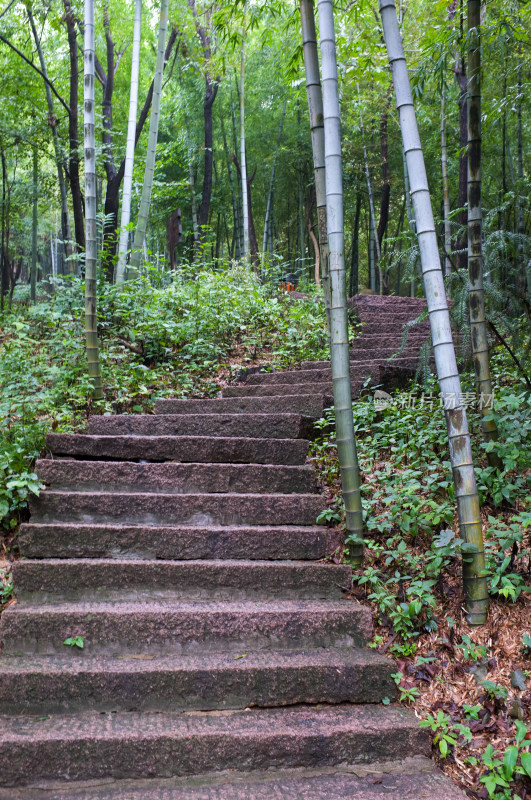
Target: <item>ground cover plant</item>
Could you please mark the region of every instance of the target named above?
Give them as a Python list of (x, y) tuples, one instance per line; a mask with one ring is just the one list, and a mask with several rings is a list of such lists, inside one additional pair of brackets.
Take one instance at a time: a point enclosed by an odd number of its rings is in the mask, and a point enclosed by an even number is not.
[[(91, 413), (149, 413), (158, 397), (212, 396), (243, 368), (265, 362), (276, 368), (286, 367), (311, 357), (326, 357), (326, 329), (323, 306), (310, 295), (305, 299), (294, 299), (279, 291), (276, 284), (263, 285), (251, 269), (228, 264), (223, 268), (195, 267), (195, 277), (184, 272), (171, 279), (155, 271), (147, 278), (129, 282), (121, 290), (101, 281), (99, 288), (99, 325), (105, 401), (96, 406), (92, 401), (83, 340), (83, 283), (77, 278), (56, 280), (52, 294), (42, 293), (38, 304), (31, 306), (15, 302), (12, 311), (3, 315), (0, 337), (0, 516), (3, 533), (14, 531), (26, 512), (28, 495), (39, 492), (39, 479), (33, 471), (34, 461), (43, 450), (47, 433), (82, 429)], [(0, 602), (10, 598), (9, 583), (4, 582)]]
[[(434, 752), (442, 767), (475, 798), (503, 800), (528, 797), (531, 787), (531, 633), (529, 623), (531, 607), (531, 510), (529, 492), (531, 419), (526, 384), (511, 368), (504, 355), (493, 358), (497, 374), (504, 375), (495, 388), (496, 416), (501, 438), (495, 446), (504, 464), (501, 471), (488, 466), (477, 413), (469, 408), (475, 451), (476, 474), (481, 500), (491, 609), (487, 625), (471, 630), (463, 621), (461, 579), (461, 541), (457, 536), (453, 485), (447, 451), (446, 429), (435, 382), (431, 377), (424, 387), (414, 386), (398, 393), (380, 410), (369, 393), (353, 404), (363, 485), (364, 509), (367, 535), (364, 567), (354, 571), (354, 596), (373, 608), (376, 626), (372, 647), (397, 659), (395, 677), (400, 701), (412, 707), (433, 736)], [(339, 494), (331, 409), (320, 423), (322, 436), (314, 443), (313, 458), (329, 497), (329, 507), (323, 518), (339, 522), (343, 514)]]

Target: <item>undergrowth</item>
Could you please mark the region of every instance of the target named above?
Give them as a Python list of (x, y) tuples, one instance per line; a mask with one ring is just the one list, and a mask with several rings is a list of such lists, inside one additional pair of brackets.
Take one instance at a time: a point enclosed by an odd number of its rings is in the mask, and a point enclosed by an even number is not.
[[(415, 707), (432, 733), (437, 756), (474, 797), (506, 800), (524, 796), (531, 791), (531, 720), (527, 719), (531, 697), (528, 687), (530, 648), (526, 650), (531, 602), (531, 516), (528, 478), (531, 469), (529, 395), (523, 382), (501, 355), (493, 360), (504, 379), (496, 386), (494, 411), (501, 437), (495, 447), (504, 465), (501, 471), (488, 466), (477, 411), (469, 409), (477, 482), (482, 504), (488, 581), (492, 600), (489, 624), (482, 629), (469, 631), (461, 615), (461, 552), (445, 423), (434, 378), (429, 378), (426, 386), (396, 393), (381, 409), (369, 395), (355, 402), (353, 408), (362, 482), (362, 494), (367, 538), (364, 567), (354, 572), (354, 596), (375, 608), (376, 634), (371, 646), (394, 656), (399, 663), (395, 676), (400, 700)], [(322, 519), (343, 521), (331, 408), (320, 422), (321, 434), (313, 446), (312, 456), (329, 497), (329, 507)], [(466, 397), (473, 398), (473, 387), (464, 383)]]

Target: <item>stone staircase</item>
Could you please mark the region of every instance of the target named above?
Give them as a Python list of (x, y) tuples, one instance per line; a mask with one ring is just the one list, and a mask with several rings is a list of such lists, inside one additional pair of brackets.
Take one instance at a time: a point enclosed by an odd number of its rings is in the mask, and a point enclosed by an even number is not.
[[(3, 613), (0, 623), (0, 798), (7, 800), (293, 800), (417, 800), (422, 797), (455, 800), (464, 796), (431, 765), (429, 740), (413, 714), (399, 706), (380, 704), (383, 697), (395, 698), (392, 661), (365, 647), (372, 635), (371, 611), (345, 596), (351, 585), (350, 567), (325, 561), (340, 543), (337, 532), (314, 522), (325, 505), (307, 457), (313, 422), (332, 399), (329, 364), (310, 361), (294, 372), (253, 374), (244, 385), (230, 386), (218, 400), (158, 400), (154, 415), (91, 417), (87, 435), (49, 435), (49, 458), (38, 461), (37, 470), (47, 489), (31, 503), (31, 521), (21, 527), (20, 546), (23, 559), (13, 565), (17, 602)], [(397, 351), (402, 324), (417, 315), (421, 301), (374, 297), (358, 299), (364, 333), (352, 349), (352, 387), (357, 394), (368, 376), (378, 382), (387, 354)], [(426, 331), (409, 340), (402, 368), (411, 368)], [(83, 648), (62, 644), (71, 637), (82, 637)]]

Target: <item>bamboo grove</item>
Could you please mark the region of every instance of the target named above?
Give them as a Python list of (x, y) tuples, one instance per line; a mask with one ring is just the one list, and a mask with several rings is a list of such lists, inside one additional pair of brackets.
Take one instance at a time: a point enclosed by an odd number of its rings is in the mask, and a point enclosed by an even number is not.
[[(529, 140), (529, 4), (465, 0), (437, 3), (379, 1), (379, 9), (366, 0), (348, 5), (313, 0), (204, 4), (192, 0), (154, 4), (58, 0), (50, 5), (10, 3), (0, 17), (5, 99), (0, 118), (0, 153), (2, 164), (1, 305), (11, 304), (17, 284), (29, 283), (31, 301), (59, 275), (84, 274), (86, 302), (86, 347), (95, 401), (102, 398), (96, 310), (97, 280), (122, 284), (148, 275), (151, 268), (197, 272), (204, 263), (242, 260), (266, 282), (304, 287), (321, 284), (327, 314), (338, 450), (352, 559), (360, 565), (363, 551), (363, 522), (350, 389), (347, 296), (361, 291), (426, 297), (438, 380), (445, 413), (463, 547), (466, 610), (470, 624), (482, 624), (488, 612), (480, 511), (465, 407), (461, 388), (451, 325), (459, 317), (469, 339), (479, 401), (492, 396), (488, 337), (501, 341), (529, 386), (521, 325), (529, 322), (531, 271)], [(497, 468), (497, 426), (486, 409), (482, 426), (491, 465)], [(22, 94), (17, 76), (23, 71), (26, 89)]]

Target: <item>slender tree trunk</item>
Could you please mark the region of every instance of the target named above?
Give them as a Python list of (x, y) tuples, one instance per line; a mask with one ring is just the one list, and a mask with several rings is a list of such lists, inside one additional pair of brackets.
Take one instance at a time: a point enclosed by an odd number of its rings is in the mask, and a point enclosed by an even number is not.
[[(486, 442), (498, 440), (498, 433), (495, 421), (489, 418), (492, 394), (486, 321), (485, 316), (483, 280), (481, 184), (481, 87), (480, 78), (481, 62), (480, 47), (481, 43), (480, 24), (481, 0), (468, 0), (468, 19), (469, 41), (468, 64), (469, 68), (468, 131), (468, 247), (469, 303), (472, 355), (476, 377), (476, 389), (482, 416), (482, 431)], [(500, 467), (501, 463), (495, 451), (486, 453), (491, 466)]]
[(381, 256), (383, 240), (388, 226), (390, 202), (390, 177), (388, 157), (388, 108), (386, 99), (386, 106), (381, 116), (380, 125), (380, 135), (382, 170), (382, 186), (380, 202), (380, 209), (377, 233), (377, 237), (380, 254), (378, 261), (379, 289), (381, 295), (387, 294), (387, 282), (381, 266)]
[(95, 130), (94, 66), (95, 57), (94, 34), (94, 0), (85, 0), (84, 51), (84, 146), (85, 168), (86, 232), (85, 267), (85, 302), (86, 346), (89, 376), (93, 382), (93, 400), (104, 399), (100, 367), (97, 322), (97, 260), (96, 189)]
[(457, 269), (467, 269), (467, 263), (467, 189), (467, 154), (466, 150), (468, 141), (467, 108), (467, 94), (468, 88), (467, 84), (466, 63), (462, 58), (454, 70), (456, 79), (460, 90), (459, 105), (460, 140), (459, 177), (459, 187), (458, 200), (459, 210), (457, 219), (460, 229), (456, 242), (456, 263)]
[(450, 274), (451, 270), (451, 264), (449, 255), (451, 251), (450, 205), (449, 182), (448, 175), (447, 141), (446, 134), (446, 87), (443, 85), (441, 96), (441, 160), (442, 172), (444, 233), (445, 254), (444, 265), (444, 273), (447, 278)]
[(269, 190), (267, 195), (266, 208), (266, 212), (264, 226), (263, 246), (262, 251), (263, 255), (266, 253), (271, 215), (271, 204), (273, 193), (277, 159), (281, 140), (287, 105), (287, 99), (286, 99), (283, 106), (276, 148), (274, 153)]
[(125, 280), (131, 209), (132, 185), (134, 161), (136, 124), (138, 100), (139, 71), (140, 53), (142, 0), (135, 0), (133, 43), (130, 90), (129, 111), (123, 186), (118, 259), (115, 275), (116, 284), (121, 284)]
[(325, 156), (323, 102), (315, 24), (314, 5), (313, 0), (300, 0), (300, 8), (307, 97), (309, 109), (310, 124), (315, 184), (321, 271), (328, 332), (330, 337), (330, 308), (331, 302), (330, 291), (329, 257), (327, 225), (325, 163)]
[(63, 0), (64, 4), (68, 39), (70, 68), (69, 112), (69, 146), (68, 175), (72, 198), (75, 236), (78, 252), (85, 250), (85, 228), (82, 193), (79, 172), (79, 164), (78, 113), (79, 74), (77, 34), (75, 17), (70, 4), (70, 0)]
[(361, 564), (363, 557), (363, 523), (359, 472), (353, 421), (350, 375), (350, 359), (346, 295), (346, 280), (344, 258), (344, 229), (340, 118), (335, 36), (332, 0), (319, 0), (318, 4), (322, 66), (322, 86), (324, 115), (326, 194), (331, 296), (331, 364), (337, 444), (345, 511), (349, 551), (356, 567)]
[[(409, 175), (405, 151), (402, 144), (403, 169), (404, 175), (404, 192), (409, 229), (414, 234), (416, 234), (416, 223), (414, 210), (412, 206), (411, 199)], [(416, 280), (415, 276), (416, 268), (416, 264), (410, 282), (410, 296), (415, 298), (416, 290)]]
[(133, 251), (131, 257), (131, 273), (138, 273), (141, 261), (141, 250), (145, 238), (150, 207), (154, 175), (162, 90), (162, 79), (164, 68), (166, 33), (167, 29), (169, 0), (161, 0), (161, 4), (155, 72), (153, 86), (153, 97), (151, 109), (149, 132), (142, 193), (133, 243)]
[(352, 297), (358, 293), (359, 276), (359, 232), (361, 212), (362, 202), (362, 195), (359, 187), (356, 196), (356, 206), (352, 242), (352, 247), (350, 271), (350, 277), (349, 296)]
[[(371, 227), (369, 243), (369, 261), (370, 267), (369, 271), (370, 289), (376, 291), (376, 269), (380, 269), (380, 260), (381, 256), (380, 241), (377, 229), (372, 188), (370, 177), (369, 165), (367, 151), (365, 143), (364, 129), (360, 101), (360, 133), (362, 141), (364, 160), (365, 173), (369, 202), (370, 217)], [(380, 279), (380, 288), (383, 282)], [(358, 99), (359, 97), (359, 86), (358, 88)]]
[(38, 217), (38, 155), (37, 146), (33, 145), (33, 162), (32, 211), (32, 252), (30, 278), (30, 299), (32, 303), (36, 302), (37, 265), (37, 239)]
[(230, 256), (235, 256), (236, 260), (240, 260), (240, 228), (239, 211), (237, 197), (237, 193), (235, 189), (232, 165), (228, 150), (226, 134), (224, 124), (224, 117), (222, 113), (220, 117), (224, 150), (226, 159), (230, 186), (233, 210), (233, 229), (234, 253), (232, 246), (230, 249)]
[(0, 277), (1, 281), (0, 292), (0, 310), (3, 311), (4, 307), (4, 300), (9, 288), (7, 247), (6, 226), (6, 200), (7, 178), (7, 168), (5, 152), (3, 147), (1, 151), (2, 175), (2, 201), (1, 224), (1, 272)]
[(483, 624), (486, 620), (488, 605), (487, 579), (484, 575), (485, 564), (479, 499), (476, 485), (470, 439), (452, 337), (451, 327), (426, 172), (411, 92), (408, 73), (399, 29), (394, 0), (379, 0), (385, 42), (392, 72), (404, 148), (410, 178), (422, 267), (437, 373), (444, 406), (449, 439), (449, 447), (457, 500), (461, 536), (464, 540), (463, 551), (463, 577), (467, 621), (474, 625)]
[(249, 259), (250, 248), (249, 231), (249, 225), (247, 167), (245, 141), (245, 106), (244, 102), (245, 82), (245, 41), (242, 40), (240, 77), (240, 165), (242, 196), (243, 241), (243, 259), (247, 262)]
[[(48, 123), (52, 130), (52, 134), (57, 173), (61, 202), (61, 231), (65, 256), (67, 258), (69, 254), (70, 231), (67, 196), (65, 183), (61, 150), (57, 128), (57, 120), (55, 115), (53, 97), (51, 89), (45, 79), (44, 84), (48, 110)], [(48, 78), (46, 62), (45, 61), (40, 39), (36, 28), (32, 11), (29, 5), (26, 9), (36, 47), (42, 73), (45, 78)], [(73, 271), (73, 264), (69, 261), (70, 271)]]

